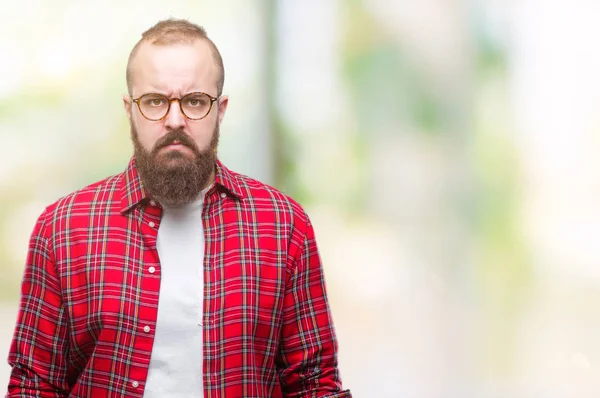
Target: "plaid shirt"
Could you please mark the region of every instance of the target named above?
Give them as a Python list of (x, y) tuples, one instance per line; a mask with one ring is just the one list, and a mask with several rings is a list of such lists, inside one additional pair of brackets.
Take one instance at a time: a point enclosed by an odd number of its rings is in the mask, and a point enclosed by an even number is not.
[[(19, 315), (9, 355), (12, 370), (7, 397), (142, 397), (149, 366), (157, 317), (161, 268), (156, 248), (157, 230), (161, 220), (161, 206), (150, 199), (142, 185), (132, 158), (126, 171), (66, 196), (47, 208), (39, 218), (32, 234), (23, 278)], [(325, 289), (324, 276), (310, 219), (298, 204), (280, 192), (253, 179), (234, 173), (217, 161), (216, 182), (206, 195), (203, 216), (205, 235), (203, 335), (203, 380), (205, 397), (351, 397), (349, 390), (343, 391), (337, 365), (337, 345)]]

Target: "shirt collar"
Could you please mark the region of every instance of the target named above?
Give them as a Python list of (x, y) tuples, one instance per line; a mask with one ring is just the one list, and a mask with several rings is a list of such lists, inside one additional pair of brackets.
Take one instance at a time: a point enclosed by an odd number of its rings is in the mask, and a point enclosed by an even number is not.
[(125, 213), (132, 209), (145, 199), (150, 197), (150, 196), (144, 187), (135, 165), (135, 157), (132, 157), (123, 175), (121, 186), (121, 213)]
[[(132, 157), (123, 175), (121, 185), (121, 213), (127, 212), (145, 200), (151, 197), (143, 185), (135, 164), (135, 157)], [(214, 189), (220, 189), (229, 193), (239, 199), (245, 197), (236, 178), (236, 174), (224, 166), (218, 158), (216, 161), (216, 169)], [(212, 187), (207, 194), (209, 194), (213, 189)]]
[(219, 159), (216, 159), (216, 166), (215, 185), (225, 190), (235, 197), (241, 200), (245, 196), (238, 182), (238, 175), (227, 168), (223, 165)]

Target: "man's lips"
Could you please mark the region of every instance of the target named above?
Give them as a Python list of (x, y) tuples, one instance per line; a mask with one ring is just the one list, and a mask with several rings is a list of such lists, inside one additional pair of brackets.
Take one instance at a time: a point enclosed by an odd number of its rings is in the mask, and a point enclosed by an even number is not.
[(177, 140), (174, 140), (174, 141), (164, 146), (163, 148), (185, 148), (188, 146), (184, 144)]

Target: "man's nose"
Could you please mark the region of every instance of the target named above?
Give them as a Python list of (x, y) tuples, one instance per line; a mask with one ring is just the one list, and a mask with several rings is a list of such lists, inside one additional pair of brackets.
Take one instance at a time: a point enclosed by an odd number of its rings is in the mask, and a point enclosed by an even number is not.
[(185, 115), (181, 111), (179, 100), (172, 98), (169, 111), (165, 119), (165, 125), (171, 129), (176, 130), (181, 128), (185, 125), (186, 119)]

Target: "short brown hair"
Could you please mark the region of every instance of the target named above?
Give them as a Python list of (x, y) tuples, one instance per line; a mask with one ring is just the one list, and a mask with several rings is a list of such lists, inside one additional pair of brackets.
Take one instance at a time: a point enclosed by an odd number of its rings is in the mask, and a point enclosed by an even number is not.
[(145, 42), (156, 45), (165, 45), (181, 43), (190, 43), (197, 39), (204, 40), (209, 44), (212, 50), (214, 59), (219, 69), (220, 73), (217, 82), (217, 94), (219, 97), (222, 93), (224, 84), (224, 69), (222, 57), (218, 49), (212, 40), (207, 35), (206, 31), (203, 27), (183, 19), (167, 19), (158, 22), (142, 34), (142, 38), (138, 41), (130, 53), (127, 64), (126, 75), (127, 86), (130, 96), (133, 77), (133, 73), (131, 69), (131, 63), (137, 53), (140, 46)]

